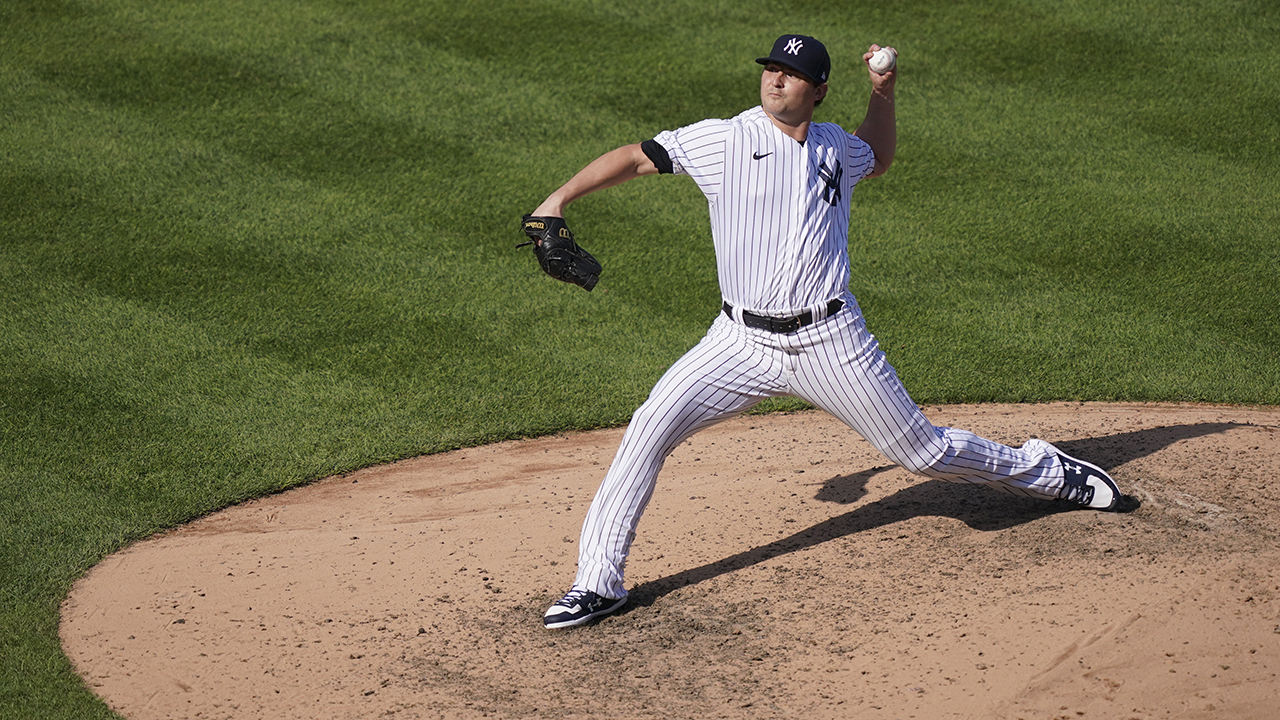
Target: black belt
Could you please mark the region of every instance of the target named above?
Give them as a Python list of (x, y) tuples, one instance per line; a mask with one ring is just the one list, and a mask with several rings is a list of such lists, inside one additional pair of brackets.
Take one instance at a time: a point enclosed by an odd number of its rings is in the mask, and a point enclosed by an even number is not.
[[(743, 310), (742, 315), (742, 323), (748, 326), (780, 334), (790, 333), (813, 322), (813, 312), (807, 311), (797, 316), (781, 318), (759, 315)], [(827, 303), (827, 317), (835, 315), (844, 305), (843, 300), (833, 299)], [(727, 315), (732, 318), (734, 308), (728, 302), (724, 302), (722, 308)]]

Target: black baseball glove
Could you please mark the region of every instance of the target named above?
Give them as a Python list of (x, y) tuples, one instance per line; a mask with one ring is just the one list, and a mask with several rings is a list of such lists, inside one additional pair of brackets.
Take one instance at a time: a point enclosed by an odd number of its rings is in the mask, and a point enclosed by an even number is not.
[(542, 269), (553, 278), (580, 286), (589, 292), (595, 286), (602, 268), (592, 255), (575, 243), (573, 236), (562, 217), (534, 216), (526, 214), (523, 218), (523, 232), (531, 239), (516, 247), (533, 244), (535, 254)]

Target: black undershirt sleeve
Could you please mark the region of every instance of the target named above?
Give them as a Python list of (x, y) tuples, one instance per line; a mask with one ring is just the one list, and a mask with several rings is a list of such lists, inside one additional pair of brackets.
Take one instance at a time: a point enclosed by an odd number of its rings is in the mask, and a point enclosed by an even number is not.
[(661, 174), (673, 174), (673, 163), (666, 149), (654, 140), (650, 139), (641, 143), (641, 148), (644, 153), (654, 164)]

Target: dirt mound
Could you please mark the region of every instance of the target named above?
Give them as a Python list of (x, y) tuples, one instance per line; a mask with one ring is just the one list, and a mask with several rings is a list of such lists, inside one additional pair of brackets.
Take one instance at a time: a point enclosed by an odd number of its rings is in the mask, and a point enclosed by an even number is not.
[(816, 412), (744, 417), (710, 428), (679, 447), (666, 464), (628, 564), (632, 599), (622, 611), (592, 626), (547, 632), (539, 616), (572, 582), (581, 519), (622, 435), (615, 430), (498, 444), (378, 467), (232, 508), (114, 554), (81, 579), (63, 606), (64, 648), (90, 687), (125, 718), (674, 718), (1273, 718), (1280, 689), (1280, 409), (1153, 405), (1055, 404), (926, 407), (934, 423), (962, 427), (1014, 445), (1036, 435), (1108, 469), (1141, 506), (1124, 515), (1079, 511), (966, 486), (921, 480), (893, 466), (832, 417)]

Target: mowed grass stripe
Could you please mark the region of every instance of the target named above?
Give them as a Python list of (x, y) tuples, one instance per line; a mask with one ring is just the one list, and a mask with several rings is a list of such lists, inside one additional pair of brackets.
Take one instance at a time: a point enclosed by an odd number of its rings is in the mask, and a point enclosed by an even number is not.
[(73, 677), (56, 644), (56, 606), (71, 581), (116, 546), (217, 507), (343, 469), (494, 439), (622, 423), (664, 367), (702, 334), (718, 303), (703, 199), (686, 179), (658, 178), (586, 198), (571, 209), (579, 237), (607, 266), (593, 294), (540, 277), (527, 250), (516, 251), (518, 217), (597, 153), (706, 116), (729, 116), (756, 102), (757, 56), (778, 33), (795, 29), (825, 38), (837, 58), (832, 95), (818, 117), (856, 125), (867, 96), (856, 58), (870, 42), (892, 42), (903, 52), (898, 163), (889, 175), (858, 188), (853, 230), (854, 290), (917, 401), (1103, 399), (1280, 403), (1276, 153), (1280, 92), (1275, 9), (1256, 1), (1190, 8), (1147, 3), (1037, 2), (794, 5), (784, 28), (775, 7), (760, 3), (559, 2), (459, 4), (408, 2), (13, 2), (0, 8), (0, 219), (0, 352), (0, 485), (7, 501), (0, 513), (0, 713), (7, 717), (109, 717)]

